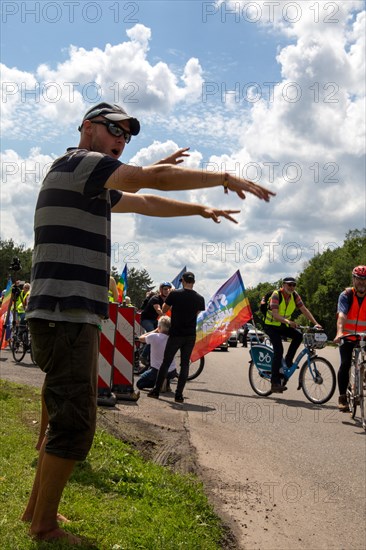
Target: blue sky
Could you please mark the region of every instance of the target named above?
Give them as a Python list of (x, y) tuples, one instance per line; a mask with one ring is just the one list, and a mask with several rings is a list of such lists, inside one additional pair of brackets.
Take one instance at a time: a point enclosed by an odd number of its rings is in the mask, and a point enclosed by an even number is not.
[(154, 162), (179, 147), (190, 146), (191, 154), (187, 166), (232, 170), (271, 188), (278, 196), (267, 206), (250, 196), (240, 205), (234, 195), (224, 196), (221, 189), (170, 194), (175, 198), (230, 208), (241, 207), (238, 227), (224, 220), (219, 226), (198, 218), (157, 220), (130, 215), (113, 217), (113, 264), (122, 269), (125, 261), (134, 268), (146, 267), (155, 282), (173, 278), (184, 264), (197, 273), (197, 288), (208, 297), (239, 268), (247, 286), (280, 278), (284, 274), (296, 275), (313, 254), (341, 244), (348, 229), (365, 227), (365, 58), (365, 5), (363, 1), (333, 2), (271, 2), (255, 1), (217, 2), (179, 1), (107, 2), (2, 2), (1, 45), (2, 78), (1, 123), (2, 186), (1, 191), (1, 236), (32, 247), (32, 223), (34, 207), (42, 176), (47, 165), (69, 146), (78, 145), (77, 127), (85, 110), (99, 100), (116, 101), (141, 120), (142, 133), (125, 148), (122, 161), (143, 164)]

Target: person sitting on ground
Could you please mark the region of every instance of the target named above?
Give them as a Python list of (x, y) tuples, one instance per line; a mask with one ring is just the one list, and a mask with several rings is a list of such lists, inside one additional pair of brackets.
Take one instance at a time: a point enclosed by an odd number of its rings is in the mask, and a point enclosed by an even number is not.
[(288, 367), (291, 367), (297, 350), (302, 342), (302, 334), (297, 329), (297, 323), (290, 318), (297, 308), (304, 316), (314, 324), (316, 328), (322, 328), (317, 322), (310, 311), (304, 305), (299, 294), (295, 291), (296, 281), (294, 277), (285, 277), (281, 288), (273, 292), (269, 300), (269, 305), (265, 320), (265, 331), (270, 339), (272, 344), (274, 353), (273, 357), (271, 383), (271, 389), (272, 393), (281, 393), (287, 389), (285, 386), (286, 380), (281, 376), (280, 371), (283, 355), (283, 350), (282, 337), (287, 337), (291, 338), (291, 343), (286, 354), (285, 360)]
[[(161, 316), (159, 320), (157, 329), (156, 329), (139, 337), (139, 342), (150, 344), (150, 361), (151, 365), (149, 369), (144, 372), (140, 377), (136, 385), (138, 389), (153, 388), (155, 384), (160, 366), (163, 361), (164, 353), (168, 338), (171, 322), (169, 316)], [(177, 373), (174, 358), (169, 367), (167, 375), (167, 386), (166, 391), (172, 391), (169, 385), (169, 381), (177, 376)]]

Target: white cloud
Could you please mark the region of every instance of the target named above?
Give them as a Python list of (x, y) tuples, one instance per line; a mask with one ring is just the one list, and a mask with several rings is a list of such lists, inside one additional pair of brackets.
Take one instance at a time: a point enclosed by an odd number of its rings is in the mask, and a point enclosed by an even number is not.
[(22, 158), (13, 150), (6, 150), (1, 155), (1, 234), (2, 239), (12, 239), (18, 244), (23, 243), (28, 247), (33, 246), (33, 216), (38, 194), (42, 180), (48, 168), (54, 159), (50, 156), (42, 154), (39, 147), (31, 149), (27, 158)]
[[(70, 45), (68, 59), (52, 68), (44, 64), (39, 65), (34, 74), (2, 65), (3, 88), (1, 101), (4, 107), (2, 114), (2, 130), (7, 132), (7, 136), (21, 138), (13, 124), (18, 118), (21, 111), (25, 124), (32, 126), (32, 120), (37, 117), (37, 125), (48, 124), (53, 125), (53, 131), (64, 132), (64, 126), (80, 119), (80, 114), (91, 104), (102, 100), (121, 103), (136, 116), (145, 113), (158, 111), (166, 113), (180, 102), (193, 100), (199, 98), (202, 85), (201, 66), (196, 58), (189, 59), (183, 68), (180, 77), (173, 72), (165, 62), (151, 64), (148, 59), (149, 45), (152, 31), (141, 23), (126, 31), (129, 40), (116, 45), (106, 44), (104, 50), (95, 47), (90, 50)], [(57, 128), (53, 123), (58, 120)]]

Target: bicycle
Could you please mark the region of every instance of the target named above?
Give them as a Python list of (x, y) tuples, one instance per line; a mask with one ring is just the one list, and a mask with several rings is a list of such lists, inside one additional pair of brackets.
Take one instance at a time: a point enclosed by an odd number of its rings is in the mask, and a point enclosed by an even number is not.
[[(305, 396), (309, 401), (315, 404), (323, 404), (331, 399), (334, 393), (336, 386), (336, 375), (333, 366), (327, 359), (320, 357), (316, 354), (315, 350), (325, 348), (327, 341), (327, 337), (324, 332), (320, 332), (315, 329), (300, 326), (299, 329), (303, 331), (303, 342), (304, 348), (297, 356), (292, 366), (288, 368), (283, 359), (282, 365), (282, 374), (284, 378), (284, 384), (288, 381), (297, 369), (300, 368), (298, 386), (298, 390), (302, 389)], [(258, 344), (251, 347), (250, 354), (252, 359), (249, 364), (249, 381), (252, 388), (257, 395), (264, 397), (271, 395), (271, 375), (273, 355), (273, 347), (266, 345)], [(300, 362), (305, 356), (305, 362), (300, 366)]]
[(28, 351), (31, 357), (32, 362), (36, 365), (36, 362), (33, 356), (32, 348), (31, 343), (31, 337), (30, 333), (28, 329), (28, 325), (26, 323), (24, 324), (14, 325), (11, 330), (10, 343), (10, 347), (15, 362), (20, 363), (23, 359)]
[(366, 332), (357, 332), (352, 335), (348, 335), (341, 338), (344, 340), (350, 340), (350, 336), (356, 337), (357, 341), (352, 353), (352, 357), (349, 383), (346, 392), (349, 409), (352, 419), (355, 418), (357, 407), (359, 404), (362, 426), (366, 432), (365, 404), (364, 402), (365, 398), (364, 394), (366, 390)]
[[(194, 362), (190, 361), (189, 370), (189, 374), (187, 380), (188, 381), (194, 380), (196, 378), (201, 374), (204, 368), (205, 362), (205, 357), (203, 356)], [(175, 357), (176, 369), (179, 376), (180, 368), (180, 351), (179, 349)]]
[[(150, 367), (146, 366), (142, 367), (140, 366), (142, 346), (137, 337), (135, 337), (135, 343), (134, 366), (134, 374), (141, 374)], [(189, 374), (187, 380), (190, 381), (198, 377), (202, 372), (204, 368), (205, 362), (204, 356), (194, 362), (190, 362), (189, 370)], [(180, 368), (180, 351), (179, 349), (175, 356), (175, 361), (177, 373), (179, 376)]]

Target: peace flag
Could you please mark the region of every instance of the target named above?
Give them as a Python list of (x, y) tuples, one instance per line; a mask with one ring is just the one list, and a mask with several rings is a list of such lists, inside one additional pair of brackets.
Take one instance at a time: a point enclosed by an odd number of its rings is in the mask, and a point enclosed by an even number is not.
[(5, 313), (7, 312), (8, 308), (11, 298), (12, 281), (9, 277), (7, 284), (3, 298), (3, 299), (0, 310), (0, 317)]
[(245, 288), (239, 269), (231, 278), (226, 281), (210, 299), (208, 303), (205, 311), (200, 313), (197, 319), (196, 339), (196, 343), (191, 356), (192, 362), (197, 360), (217, 347), (227, 339), (232, 331), (237, 329), (247, 322), (252, 318), (252, 314), (249, 301), (245, 296)]
[(127, 280), (127, 264), (125, 264), (125, 266), (123, 270), (119, 280), (117, 283), (117, 287), (119, 298), (119, 302), (122, 303), (124, 299), (127, 294), (128, 283)]

